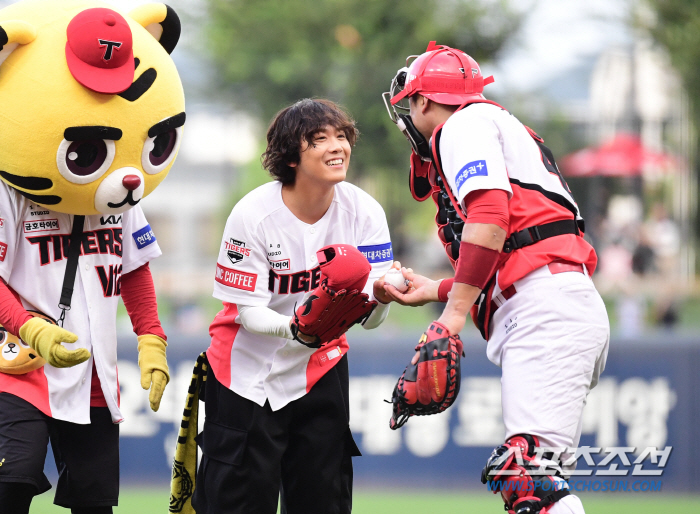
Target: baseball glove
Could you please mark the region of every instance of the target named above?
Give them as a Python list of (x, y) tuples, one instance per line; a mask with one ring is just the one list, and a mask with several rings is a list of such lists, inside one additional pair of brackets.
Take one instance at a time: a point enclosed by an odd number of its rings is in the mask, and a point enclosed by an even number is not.
[(295, 310), (292, 326), (292, 333), (297, 341), (312, 348), (318, 348), (323, 344), (338, 338), (344, 334), (350, 327), (367, 319), (377, 304), (376, 300), (371, 302), (368, 295), (362, 292), (368, 279), (371, 266), (362, 253), (351, 245), (336, 244), (325, 247), (316, 252), (321, 271), (321, 284), (307, 295), (303, 304)]
[(393, 411), (389, 428), (396, 430), (405, 424), (411, 416), (436, 414), (444, 411), (455, 402), (460, 388), (460, 358), (463, 354), (463, 344), (458, 335), (451, 335), (445, 326), (435, 320), (421, 337), (415, 350), (420, 352), (417, 364), (409, 364), (395, 386), (392, 397)]

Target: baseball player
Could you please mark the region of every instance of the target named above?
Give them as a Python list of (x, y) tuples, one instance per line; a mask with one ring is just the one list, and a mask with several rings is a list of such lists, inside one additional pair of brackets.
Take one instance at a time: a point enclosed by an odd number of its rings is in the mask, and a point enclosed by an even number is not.
[[(412, 143), (411, 188), (414, 198), (424, 200), (432, 195), (438, 209), (439, 234), (456, 269), (454, 279), (433, 281), (404, 268), (414, 287), (405, 294), (386, 284), (387, 294), (404, 305), (421, 305), (432, 300), (447, 302), (441, 317), (428, 331), (458, 335), (470, 312), (487, 342), (487, 357), (502, 369), (502, 405), (506, 443), (493, 451), (481, 477), (501, 489), (507, 511), (515, 513), (584, 513), (580, 500), (569, 493), (565, 479), (567, 454), (560, 449), (576, 447), (580, 439), (582, 413), (589, 390), (595, 386), (606, 362), (610, 329), (604, 305), (590, 278), (598, 261), (594, 250), (583, 237), (584, 223), (569, 189), (541, 138), (498, 104), (484, 98), (482, 91), (494, 78), (484, 78), (477, 63), (464, 52), (431, 42), (426, 52), (398, 72), (384, 98), (391, 117)], [(537, 469), (548, 469), (549, 475), (537, 475)]]
[(209, 366), (205, 394), (206, 420), (199, 441), (203, 453), (192, 502), (197, 514), (238, 513), (275, 514), (281, 493), (282, 512), (312, 514), (351, 512), (352, 469), (351, 456), (359, 455), (349, 428), (347, 341), (345, 335), (317, 348), (293, 328), (295, 308), (313, 304), (314, 296), (304, 296), (318, 287), (322, 279), (317, 250), (339, 242), (359, 248), (371, 265), (364, 292), (380, 302), (363, 325), (366, 330), (380, 325), (388, 312), (389, 296), (384, 292), (381, 278), (394, 262), (385, 214), (379, 203), (359, 188), (344, 182), (357, 132), (351, 118), (331, 101), (304, 99), (279, 112), (269, 127), (263, 164), (275, 180), (252, 191), (234, 206), (225, 228), (217, 266), (214, 294), (225, 306), (210, 325), (211, 345), (207, 351)]
[(121, 214), (85, 216), (83, 232), (77, 241), (80, 251), (71, 307), (65, 314), (62, 328), (32, 315), (27, 310), (41, 311), (57, 320), (60, 312), (57, 305), (63, 287), (74, 216), (49, 210), (32, 202), (4, 183), (0, 183), (0, 249), (0, 324), (10, 333), (17, 334), (48, 362), (45, 366), (25, 374), (0, 374), (0, 504), (3, 514), (27, 514), (33, 496), (51, 488), (43, 472), (48, 444), (50, 439), (59, 474), (55, 503), (81, 514), (109, 514), (117, 503), (119, 484), (118, 424), (123, 420), (119, 407), (119, 388), (117, 372), (116, 308), (121, 295), (139, 340), (139, 359), (143, 388), (150, 388), (151, 407), (156, 411), (169, 376), (165, 354), (166, 338), (158, 319), (155, 293), (148, 263), (160, 254), (160, 249), (139, 205)]

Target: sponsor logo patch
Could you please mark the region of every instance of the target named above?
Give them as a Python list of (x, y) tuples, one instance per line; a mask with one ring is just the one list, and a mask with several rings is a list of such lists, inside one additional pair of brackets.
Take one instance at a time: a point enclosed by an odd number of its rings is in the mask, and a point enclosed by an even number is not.
[(44, 220), (38, 220), (34, 221), (28, 220), (24, 220), (23, 225), (24, 233), (44, 232), (49, 231), (54, 231), (59, 230), (59, 223), (57, 219), (46, 219)]
[(223, 285), (234, 288), (253, 292), (256, 286), (257, 276), (256, 274), (248, 273), (230, 269), (223, 266), (217, 263), (217, 266), (215, 280)]
[(4, 219), (2, 218), (0, 218), (0, 228), (4, 228)]
[(4, 262), (6, 256), (7, 250), (8, 247), (6, 243), (0, 242), (0, 262)]
[(105, 218), (104, 216), (100, 217), (100, 223), (102, 226), (112, 224), (116, 225), (122, 222), (122, 215), (117, 216), (113, 215), (110, 215)]
[(269, 262), (272, 269), (277, 271), (286, 270), (290, 270), (290, 259), (286, 259), (282, 260), (270, 260)]
[(319, 365), (323, 366), (327, 363), (337, 358), (342, 357), (343, 353), (341, 346), (336, 346), (336, 347), (327, 352), (319, 353), (317, 355)]
[(47, 215), (50, 214), (50, 211), (46, 210), (43, 210), (39, 211), (30, 211), (30, 215), (33, 216)]
[(139, 250), (155, 242), (156, 242), (156, 238), (149, 224), (132, 234), (134, 240)]
[(280, 249), (281, 244), (276, 244), (276, 248), (271, 242), (269, 245), (270, 250), (269, 248), (268, 253), (268, 257), (280, 256), (282, 253)]
[(359, 246), (358, 249), (367, 259), (371, 263), (375, 263), (389, 261), (393, 261), (393, 252), (391, 242), (383, 244), (364, 246)]
[(455, 183), (458, 193), (465, 181), (475, 176), (488, 176), (487, 166), (485, 160), (478, 160), (467, 163), (458, 173), (455, 180)]
[(250, 254), (250, 249), (246, 248), (246, 243), (242, 241), (237, 240), (231, 237), (229, 242), (224, 242), (225, 247), (227, 255), (232, 264), (236, 264), (242, 261), (244, 257), (249, 256)]

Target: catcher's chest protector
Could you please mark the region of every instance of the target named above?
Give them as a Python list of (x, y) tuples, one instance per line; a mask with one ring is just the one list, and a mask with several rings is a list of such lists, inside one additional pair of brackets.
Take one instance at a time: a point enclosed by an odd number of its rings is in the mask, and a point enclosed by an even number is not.
[[(438, 229), (438, 234), (452, 265), (456, 269), (460, 248), (462, 232), (467, 219), (467, 214), (452, 192), (445, 177), (440, 156), (440, 141), (443, 124), (435, 129), (432, 139), (432, 151), (433, 157), (427, 177), (431, 187), (430, 195), (438, 208), (435, 219)], [(573, 220), (552, 223), (528, 228), (507, 234), (506, 241), (497, 270), (501, 268), (513, 251), (553, 236), (565, 234), (575, 234), (580, 235), (584, 228), (584, 224), (577, 207), (564, 198), (561, 203), (573, 214)], [(496, 272), (495, 271), (472, 310), (472, 317), (483, 338), (489, 340), (489, 324), (491, 313), (491, 296), (495, 283)], [(542, 161), (548, 172), (558, 176), (565, 190), (570, 194), (570, 191), (558, 169), (551, 151), (544, 144), (544, 140), (531, 129), (524, 126), (540, 150)], [(455, 112), (477, 103), (487, 103), (506, 110), (497, 103), (486, 99), (472, 101), (462, 106)], [(412, 172), (411, 181), (412, 193), (416, 179)], [(533, 228), (537, 234), (536, 238), (531, 235)], [(421, 200), (427, 199), (427, 194), (421, 198), (415, 197)]]

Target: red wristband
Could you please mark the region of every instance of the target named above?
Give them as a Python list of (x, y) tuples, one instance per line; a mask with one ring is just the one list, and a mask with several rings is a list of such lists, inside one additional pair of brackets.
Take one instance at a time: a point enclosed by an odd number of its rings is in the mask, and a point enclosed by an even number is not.
[(448, 279), (444, 279), (440, 282), (438, 290), (438, 297), (439, 301), (444, 303), (448, 301), (448, 294), (451, 290), (454, 282), (454, 278), (450, 278)]
[(460, 245), (460, 252), (454, 281), (484, 289), (497, 267), (500, 255), (499, 251), (470, 243), (462, 241)]

